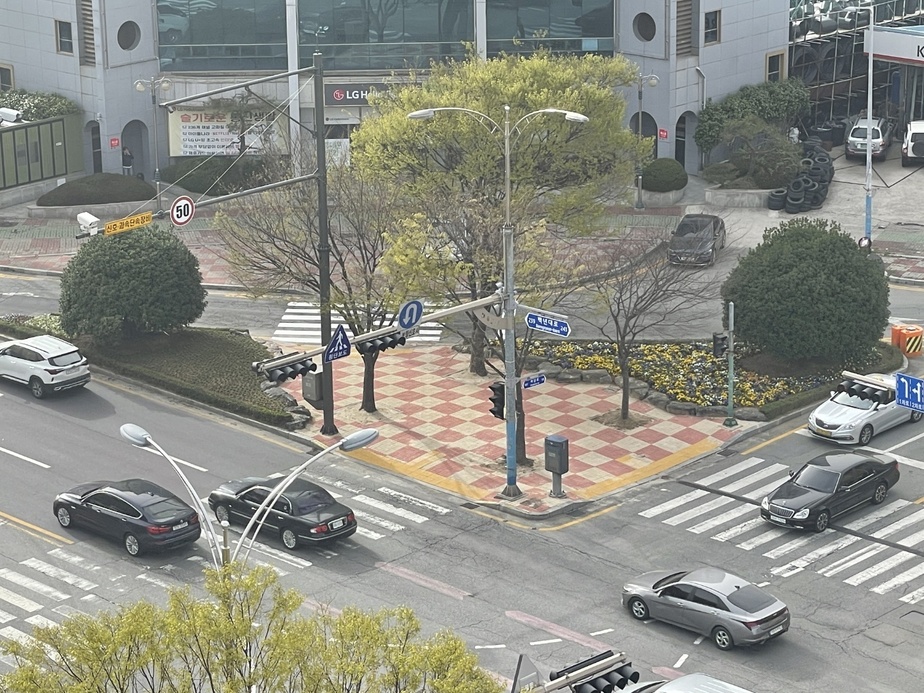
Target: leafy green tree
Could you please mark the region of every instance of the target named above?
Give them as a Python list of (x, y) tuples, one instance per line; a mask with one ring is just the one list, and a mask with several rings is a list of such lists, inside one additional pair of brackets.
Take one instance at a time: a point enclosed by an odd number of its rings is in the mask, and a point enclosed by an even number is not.
[(802, 147), (792, 143), (778, 128), (755, 116), (751, 115), (731, 121), (727, 125), (722, 140), (728, 151), (732, 162), (736, 167), (741, 176), (747, 178), (751, 186), (763, 189), (785, 187), (799, 170), (802, 156)]
[(203, 287), (197, 259), (179, 239), (168, 230), (153, 225), (113, 236), (96, 235), (83, 245), (62, 273), (60, 304), (62, 328), (70, 335), (88, 335), (99, 341), (172, 330), (188, 325), (201, 316), (206, 306), (206, 292)]
[(888, 325), (889, 288), (881, 263), (870, 259), (835, 221), (798, 217), (765, 231), (762, 243), (750, 250), (722, 285), (722, 299), (735, 302), (735, 335), (766, 352), (785, 359), (820, 359), (840, 365), (869, 355)]
[[(392, 281), (414, 281), (424, 296), (461, 303), (493, 294), (502, 275), (502, 229), (507, 201), (516, 233), (518, 283), (540, 285), (525, 273), (538, 265), (527, 258), (528, 243), (522, 241), (548, 221), (565, 226), (572, 234), (592, 227), (598, 221), (603, 195), (623, 191), (632, 180), (635, 164), (651, 157), (651, 140), (639, 140), (624, 125), (625, 101), (615, 88), (635, 83), (636, 67), (623, 58), (556, 56), (540, 52), (528, 56), (510, 55), (483, 61), (476, 58), (435, 66), (426, 81), (371, 96), (376, 111), (353, 135), (351, 154), (358, 168), (400, 181), (426, 223), (428, 242), (404, 244), (404, 253), (393, 255), (390, 270)], [(568, 121), (560, 114), (542, 113), (519, 123), (511, 137), (511, 198), (505, 201), (503, 122), (508, 105), (511, 125), (536, 110), (555, 108), (583, 113), (590, 121), (580, 124)], [(471, 315), (471, 372), (486, 376), (485, 356), (486, 334), (483, 324)], [(460, 112), (443, 112), (426, 122), (408, 119), (408, 114), (419, 109), (460, 107), (480, 112), (495, 122)], [(444, 271), (428, 272), (436, 261)]]
[(247, 691), (275, 693), (501, 693), (501, 686), (477, 665), (477, 659), (457, 636), (445, 631), (424, 639), (420, 624), (410, 609), (404, 607), (368, 612), (349, 607), (337, 616), (324, 610), (307, 617), (300, 612), (302, 596), (281, 587), (277, 574), (265, 566), (250, 570), (238, 563), (206, 572), (206, 598), (195, 598), (188, 587), (171, 591), (168, 604), (162, 607), (143, 601), (95, 616), (76, 614), (57, 626), (34, 628), (32, 641), (4, 641), (2, 650), (15, 658), (16, 669), (0, 678), (0, 688), (11, 693), (83, 693), (134, 692), (167, 693)]

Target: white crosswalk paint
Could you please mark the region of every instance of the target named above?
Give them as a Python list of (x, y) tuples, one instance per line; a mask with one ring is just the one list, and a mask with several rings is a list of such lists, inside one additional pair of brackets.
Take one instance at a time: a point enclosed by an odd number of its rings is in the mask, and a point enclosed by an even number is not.
[[(871, 536), (875, 538), (885, 538), (898, 532), (920, 521), (924, 516), (924, 508), (900, 519), (872, 533)], [(867, 549), (861, 549), (853, 554), (833, 563), (825, 568), (818, 571), (821, 575), (831, 576), (868, 558)], [(880, 552), (884, 547), (873, 552), (872, 556)]]
[(921, 587), (907, 594), (900, 597), (900, 601), (911, 604), (915, 604), (924, 599), (924, 587)]
[(94, 583), (55, 566), (49, 564), (36, 558), (30, 558), (19, 563), (34, 569), (48, 576), (59, 580), (85, 591), (91, 591), (99, 586)]
[(886, 547), (881, 545), (876, 545), (863, 548), (846, 557), (842, 558), (827, 566), (818, 570), (818, 573), (827, 577), (831, 577), (875, 556), (884, 551)]
[(885, 594), (893, 589), (919, 577), (924, 575), (924, 561), (908, 569), (888, 580), (871, 588), (870, 591), (880, 594)]
[[(321, 345), (320, 309), (317, 305), (306, 302), (289, 302), (273, 336), (274, 341), (281, 342)], [(432, 342), (439, 341), (444, 327), (440, 324), (433, 322), (424, 322), (419, 325), (419, 330), (417, 334), (409, 338), (408, 342)], [(332, 310), (331, 319), (333, 330), (339, 325), (343, 324), (351, 341), (354, 336), (342, 317), (338, 312)], [(385, 321), (386, 326), (393, 316), (387, 314)]]
[(85, 613), (69, 605), (65, 604), (62, 604), (53, 608), (52, 611), (66, 617), (70, 617), (78, 614), (85, 615)]
[(41, 615), (36, 614), (25, 619), (26, 622), (34, 626), (43, 627), (48, 627), (52, 628), (58, 626), (58, 623)]
[(169, 589), (173, 587), (171, 584), (154, 576), (150, 575), (146, 573), (141, 573), (136, 576), (136, 579), (148, 582), (164, 589)]
[(359, 510), (354, 509), (354, 514), (356, 518), (379, 527), (395, 532), (401, 531), (406, 528), (402, 525), (394, 522)]
[[(844, 580), (845, 584), (858, 585), (892, 569), (903, 563), (913, 559), (916, 555), (908, 552), (900, 551), (898, 553)], [(912, 547), (924, 541), (924, 529), (901, 539), (896, 542), (899, 546)]]
[(11, 570), (4, 568), (0, 570), (0, 577), (8, 581), (42, 595), (56, 601), (62, 601), (68, 599), (69, 595), (39, 581), (33, 579)]
[(16, 618), (17, 617), (5, 611), (0, 610), (0, 623), (6, 623)]
[[(758, 512), (754, 506), (749, 504), (741, 503), (739, 507), (734, 508), (713, 518), (709, 519), (689, 528), (688, 531), (699, 534), (708, 531), (732, 521), (745, 514)], [(775, 480), (767, 484), (751, 491), (744, 493), (744, 497), (754, 500), (764, 497), (768, 493), (776, 488), (781, 481)]]
[(379, 487), (377, 491), (399, 501), (403, 502), (433, 511), (441, 515), (445, 515), (451, 513), (450, 509), (444, 507), (428, 501), (420, 499), (386, 487)]
[(777, 528), (772, 528), (756, 536), (735, 545), (744, 550), (751, 550), (788, 533), (789, 530)]
[(385, 537), (385, 535), (378, 533), (361, 526), (359, 526), (356, 533), (359, 535), (371, 540), (377, 540), (381, 539)]
[(27, 634), (12, 626), (6, 626), (0, 630), (0, 637), (10, 640), (20, 642), (24, 644), (29, 644), (35, 641), (32, 636)]
[(368, 505), (382, 511), (390, 513), (419, 524), (427, 521), (428, 518), (401, 507), (395, 506), (386, 502), (361, 494), (352, 497), (352, 500)]
[(48, 555), (85, 569), (91, 571), (99, 570), (100, 566), (83, 557), (59, 548), (48, 551)]
[[(676, 526), (701, 515), (734, 502), (734, 498), (720, 497), (683, 512), (676, 516), (662, 521), (666, 524)], [(773, 464), (767, 467), (725, 486), (721, 487), (720, 491), (728, 493), (735, 493), (769, 476), (774, 476), (787, 469), (784, 465)], [(770, 489), (776, 488), (780, 484), (783, 477), (769, 484)]]
[(741, 535), (757, 527), (761, 527), (766, 526), (766, 522), (762, 518), (758, 517), (746, 521), (736, 526), (712, 536), (712, 539), (722, 542), (728, 541)]

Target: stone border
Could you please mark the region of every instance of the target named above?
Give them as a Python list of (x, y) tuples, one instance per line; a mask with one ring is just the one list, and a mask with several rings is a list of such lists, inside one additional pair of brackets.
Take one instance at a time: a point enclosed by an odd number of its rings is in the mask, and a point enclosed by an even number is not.
[(705, 199), (707, 204), (719, 207), (746, 208), (767, 208), (769, 199), (770, 190), (747, 190), (723, 189), (718, 186), (705, 188)]

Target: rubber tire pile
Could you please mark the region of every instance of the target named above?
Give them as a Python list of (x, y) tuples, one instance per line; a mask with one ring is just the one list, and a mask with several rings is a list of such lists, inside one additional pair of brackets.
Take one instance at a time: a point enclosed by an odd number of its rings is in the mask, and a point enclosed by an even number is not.
[(768, 208), (772, 210), (785, 210), (789, 215), (821, 208), (827, 196), (829, 186), (834, 174), (833, 161), (827, 151), (822, 147), (820, 138), (810, 136), (803, 144), (804, 156), (801, 170), (787, 188), (774, 189), (769, 193)]

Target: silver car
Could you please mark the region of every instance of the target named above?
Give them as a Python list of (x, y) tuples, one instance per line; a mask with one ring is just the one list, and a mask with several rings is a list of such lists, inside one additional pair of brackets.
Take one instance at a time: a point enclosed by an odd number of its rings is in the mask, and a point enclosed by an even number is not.
[(681, 676), (675, 679), (668, 681), (647, 682), (631, 684), (624, 689), (624, 693), (752, 693), (746, 689), (700, 673), (694, 673)]
[(628, 582), (623, 588), (622, 603), (634, 618), (641, 620), (655, 619), (676, 625), (711, 638), (719, 649), (728, 650), (737, 645), (761, 644), (788, 631), (790, 624), (790, 612), (783, 602), (745, 580), (718, 568), (706, 567), (688, 571), (656, 571), (648, 572)]
[(844, 380), (830, 396), (809, 415), (808, 430), (817, 437), (843, 444), (868, 445), (874, 434), (882, 432), (907, 421), (919, 422), (924, 414), (896, 405), (894, 389), (894, 375), (873, 374), (864, 379), (880, 381), (885, 387), (865, 387), (866, 383)]

